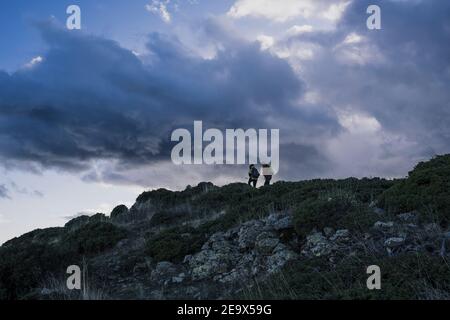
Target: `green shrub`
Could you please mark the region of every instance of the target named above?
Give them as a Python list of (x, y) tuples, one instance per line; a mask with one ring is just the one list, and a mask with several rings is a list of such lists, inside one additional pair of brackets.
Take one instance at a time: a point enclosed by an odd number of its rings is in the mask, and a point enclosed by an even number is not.
[[(252, 287), (248, 288), (240, 298), (253, 299), (357, 299), (361, 300), (374, 299), (390, 300), (395, 299), (440, 299), (447, 298), (450, 291), (450, 268), (448, 262), (444, 259), (426, 254), (405, 254), (400, 256), (390, 257), (375, 257), (371, 256), (349, 257), (339, 262), (335, 268), (328, 265), (326, 258), (316, 258), (308, 260), (294, 261), (285, 266), (283, 270), (261, 283), (255, 283)], [(378, 265), (381, 270), (381, 290), (368, 290), (366, 285), (367, 277), (366, 269), (370, 265)]]
[(399, 213), (417, 210), (420, 212), (422, 220), (427, 221), (435, 221), (439, 223), (444, 227), (448, 226), (450, 222), (450, 154), (443, 156), (439, 156), (427, 162), (420, 162), (409, 174), (407, 179), (400, 180), (396, 181), (395, 185), (383, 193), (380, 197), (379, 202), (381, 206), (390, 212), (395, 213)]
[(110, 223), (104, 222), (90, 222), (82, 228), (69, 232), (63, 237), (62, 244), (67, 250), (72, 250), (80, 254), (94, 254), (105, 250), (114, 246), (115, 244), (126, 236), (125, 230)]
[(104, 222), (105, 222), (109, 221), (109, 217), (108, 217), (103, 213), (97, 213), (89, 217), (89, 223)]
[(72, 219), (65, 224), (64, 227), (68, 229), (75, 229), (81, 227), (85, 225), (89, 222), (90, 217), (86, 215), (82, 215)]
[(72, 252), (62, 250), (59, 245), (61, 237), (65, 232), (65, 228), (48, 228), (50, 229), (36, 230), (19, 237), (6, 242), (0, 249), (0, 300), (7, 299), (22, 299), (27, 293), (38, 285), (40, 280), (47, 274), (52, 272), (64, 274), (66, 267), (72, 263), (76, 258)]
[(301, 203), (294, 211), (294, 226), (297, 233), (300, 237), (304, 237), (310, 233), (314, 228), (321, 230), (326, 227), (332, 227), (338, 229), (347, 229), (351, 230), (362, 231), (373, 225), (376, 220), (376, 216), (369, 210), (367, 206), (354, 199), (344, 196), (336, 196), (332, 198), (320, 197), (316, 199), (309, 199)]
[(197, 232), (192, 228), (175, 228), (166, 230), (150, 237), (146, 241), (146, 253), (158, 262), (162, 261), (181, 262), (186, 255), (194, 253), (200, 250), (201, 247), (205, 241), (205, 236)]
[(116, 219), (123, 216), (127, 214), (128, 212), (129, 211), (127, 206), (123, 205), (118, 205), (111, 211), (110, 216), (111, 219)]

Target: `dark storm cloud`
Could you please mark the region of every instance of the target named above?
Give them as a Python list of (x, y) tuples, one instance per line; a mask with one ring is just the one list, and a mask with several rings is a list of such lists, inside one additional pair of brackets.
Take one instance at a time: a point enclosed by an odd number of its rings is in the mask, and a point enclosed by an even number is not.
[[(403, 151), (405, 158), (431, 156), (436, 153), (450, 152), (450, 59), (450, 2), (437, 0), (423, 1), (377, 1), (359, 0), (353, 2), (348, 8), (341, 22), (333, 32), (318, 32), (291, 38), (286, 41), (287, 46), (300, 41), (316, 43), (325, 48), (315, 59), (308, 63), (303, 64), (304, 77), (312, 87), (317, 88), (327, 101), (341, 107), (347, 107), (354, 112), (361, 112), (375, 117), (381, 124), (384, 132), (403, 136), (411, 142), (415, 143), (415, 147)], [(382, 30), (374, 31), (366, 29), (366, 8), (372, 4), (379, 4), (382, 11)], [(359, 43), (342, 44), (350, 33), (356, 33), (364, 38)], [(386, 145), (386, 155), (399, 152), (398, 144)]]
[(290, 180), (297, 180), (321, 177), (323, 173), (328, 171), (330, 166), (332, 166), (332, 162), (313, 145), (307, 145), (290, 143), (288, 144), (280, 144), (280, 150), (281, 164), (279, 174), (278, 173), (279, 179)]
[[(124, 167), (148, 163), (152, 161), (169, 160), (170, 145), (169, 140), (171, 130), (181, 126), (191, 128), (194, 120), (203, 120), (205, 127), (232, 128), (269, 128), (276, 127), (288, 131), (300, 127), (306, 136), (329, 134), (339, 129), (339, 125), (326, 109), (302, 110), (295, 101), (304, 93), (304, 84), (295, 74), (287, 62), (261, 50), (258, 44), (240, 41), (232, 38), (222, 39), (222, 48), (213, 59), (206, 60), (192, 54), (175, 38), (156, 33), (149, 36), (147, 46), (151, 54), (141, 59), (112, 41), (101, 38), (64, 30), (48, 23), (42, 23), (37, 26), (49, 48), (39, 63), (25, 67), (11, 75), (0, 71), (0, 157), (7, 162), (28, 162), (45, 167), (54, 167), (72, 170), (84, 170), (89, 168), (91, 159), (115, 159)], [(209, 29), (209, 37), (221, 37), (224, 33), (218, 27)]]

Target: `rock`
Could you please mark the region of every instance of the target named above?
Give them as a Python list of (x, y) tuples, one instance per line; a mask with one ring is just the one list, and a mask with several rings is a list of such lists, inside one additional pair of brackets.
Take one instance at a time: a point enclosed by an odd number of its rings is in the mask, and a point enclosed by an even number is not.
[(270, 228), (278, 231), (279, 230), (288, 229), (293, 227), (292, 216), (287, 214), (271, 214), (265, 219), (266, 223), (266, 225)]
[(175, 283), (182, 283), (185, 279), (186, 275), (185, 277), (185, 273), (180, 273), (178, 276), (172, 277), (172, 282)]
[(267, 258), (267, 271), (271, 273), (277, 272), (278, 271), (289, 261), (294, 260), (298, 258), (298, 254), (289, 249), (285, 246), (281, 244), (274, 250), (275, 254)]
[(389, 248), (394, 248), (403, 245), (405, 242), (405, 238), (397, 237), (390, 237), (392, 238), (388, 238), (384, 243), (385, 246)]
[(159, 262), (156, 266), (155, 271), (157, 271), (161, 273), (165, 273), (169, 272), (173, 270), (175, 270), (175, 266), (173, 263), (166, 261), (162, 261), (164, 262)]
[(306, 254), (310, 253), (315, 256), (323, 256), (327, 255), (331, 253), (333, 248), (332, 244), (325, 238), (321, 232), (317, 232), (307, 236), (307, 242), (304, 249), (303, 248), (302, 253)]
[(232, 261), (231, 252), (229, 253), (218, 252), (211, 250), (203, 250), (193, 256), (189, 263), (193, 280), (200, 280), (211, 277), (218, 274), (227, 272)]
[(278, 244), (279, 244), (279, 239), (277, 238), (265, 238), (260, 240), (256, 243), (255, 247), (258, 252), (264, 255), (270, 255)]
[(44, 296), (46, 296), (50, 295), (54, 293), (54, 290), (52, 290), (47, 288), (43, 288), (40, 290), (40, 294)]
[(337, 230), (335, 234), (331, 237), (330, 238), (331, 241), (344, 240), (348, 240), (349, 238), (350, 233), (349, 230), (345, 229), (341, 229), (343, 230)]
[(170, 279), (178, 273), (176, 265), (170, 262), (164, 261), (163, 262), (159, 262), (154, 269), (151, 274), (151, 280), (156, 282), (160, 284), (166, 284), (168, 281)]
[(374, 207), (373, 210), (374, 213), (380, 216), (385, 215), (386, 211), (383, 209), (378, 207)]
[(416, 223), (417, 221), (417, 213), (415, 212), (409, 212), (405, 213), (397, 215), (397, 218), (403, 222), (408, 223)]
[(182, 263), (184, 264), (189, 263), (193, 256), (192, 255), (188, 255), (186, 256), (185, 256)]
[(325, 235), (325, 236), (329, 237), (333, 235), (334, 233), (334, 229), (329, 227), (325, 227), (323, 230), (323, 231)]
[(254, 247), (256, 241), (256, 237), (263, 231), (263, 224), (261, 221), (253, 220), (243, 224), (239, 230), (238, 235), (238, 245), (239, 249), (243, 250), (250, 249)]
[(391, 221), (387, 222), (377, 221), (376, 223), (375, 221), (374, 228), (376, 229), (384, 231), (387, 231), (393, 228), (394, 226), (394, 222)]

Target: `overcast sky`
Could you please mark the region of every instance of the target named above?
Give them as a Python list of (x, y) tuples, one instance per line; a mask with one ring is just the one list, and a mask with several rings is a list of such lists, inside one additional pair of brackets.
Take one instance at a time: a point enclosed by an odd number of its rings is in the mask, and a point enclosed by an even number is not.
[[(194, 120), (202, 120), (206, 128), (280, 128), (280, 171), (275, 180), (293, 180), (326, 177), (371, 176), (402, 177), (419, 161), (450, 151), (450, 2), (439, 0), (224, 0), (161, 0), (33, 1), (15, 0), (1, 7), (0, 18), (0, 242), (36, 228), (63, 225), (69, 218), (82, 213), (109, 212), (117, 204), (131, 205), (142, 190), (162, 187), (179, 190), (206, 180), (220, 185), (235, 181), (246, 182), (246, 167), (224, 166), (175, 166), (170, 159), (170, 134), (176, 128), (192, 128)], [(66, 29), (66, 9), (72, 3), (81, 7), (82, 31)], [(368, 30), (366, 7), (377, 3), (382, 9), (382, 30)]]

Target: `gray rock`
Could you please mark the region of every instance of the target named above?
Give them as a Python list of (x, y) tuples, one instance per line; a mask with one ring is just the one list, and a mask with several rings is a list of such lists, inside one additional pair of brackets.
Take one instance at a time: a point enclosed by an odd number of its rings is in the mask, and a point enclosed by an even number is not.
[(391, 221), (387, 222), (378, 221), (374, 223), (374, 228), (379, 230), (386, 231), (391, 230), (394, 226), (395, 225), (394, 222)]
[(232, 252), (219, 252), (212, 250), (203, 250), (193, 256), (189, 263), (193, 280), (199, 280), (211, 277), (218, 274), (227, 272), (231, 263), (233, 259)]
[(331, 241), (348, 240), (349, 238), (350, 233), (349, 230), (345, 229), (340, 229), (342, 230), (337, 230), (335, 234), (331, 237), (330, 238)]
[(172, 277), (172, 282), (175, 283), (182, 283), (185, 279), (186, 278), (185, 273), (180, 273), (178, 276)]
[(383, 209), (378, 207), (374, 207), (373, 210), (374, 213), (380, 216), (385, 215), (386, 211)]
[(334, 233), (334, 229), (329, 227), (325, 227), (323, 230), (323, 231), (325, 235), (325, 236), (329, 237), (333, 235)]
[(250, 249), (254, 247), (256, 241), (256, 237), (262, 232), (263, 227), (263, 223), (260, 221), (253, 220), (243, 224), (239, 230), (238, 235), (238, 246), (240, 250)]
[(186, 256), (185, 256), (182, 263), (184, 264), (189, 263), (193, 256), (192, 255), (188, 255)]
[(279, 239), (277, 238), (265, 238), (256, 242), (255, 249), (260, 253), (264, 255), (270, 255), (277, 246), (279, 243)]
[(272, 232), (264, 231), (257, 236), (255, 240), (255, 248), (257, 252), (264, 255), (268, 255), (272, 253), (273, 249), (278, 245), (279, 241), (279, 240), (276, 234)]
[(397, 218), (403, 222), (408, 223), (416, 223), (417, 221), (417, 213), (415, 212), (409, 212), (405, 213), (397, 215)]
[(293, 227), (292, 216), (287, 214), (271, 214), (265, 219), (266, 221), (266, 225), (270, 228), (276, 230), (281, 230), (291, 228)]
[(323, 235), (321, 232), (317, 232), (307, 236), (307, 242), (302, 252), (303, 253), (308, 255), (310, 253), (315, 256), (324, 256), (329, 254), (332, 252), (333, 246)]
[(267, 271), (271, 273), (277, 272), (277, 271), (281, 270), (284, 265), (289, 261), (294, 260), (298, 258), (298, 254), (288, 249), (284, 246), (284, 248), (282, 249), (277, 247), (278, 249), (274, 250), (275, 254), (267, 258)]
[(392, 238), (388, 238), (384, 243), (385, 246), (389, 248), (393, 248), (398, 247), (404, 244), (405, 242), (405, 238), (399, 237), (390, 237)]
[(151, 280), (156, 282), (160, 284), (167, 283), (169, 279), (170, 279), (178, 273), (177, 270), (177, 266), (170, 262), (164, 261), (158, 263), (155, 268), (151, 273)]

